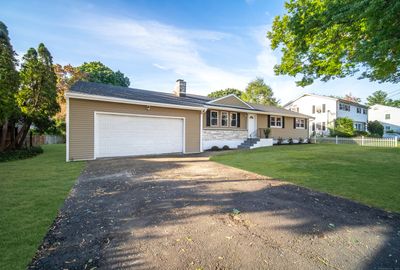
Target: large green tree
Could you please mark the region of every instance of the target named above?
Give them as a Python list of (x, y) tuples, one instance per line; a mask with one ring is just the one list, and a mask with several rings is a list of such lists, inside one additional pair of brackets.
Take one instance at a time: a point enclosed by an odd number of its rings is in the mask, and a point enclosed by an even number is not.
[(17, 108), (15, 98), (15, 94), (18, 89), (19, 83), (19, 76), (16, 67), (17, 65), (16, 54), (13, 49), (10, 40), (8, 30), (5, 24), (0, 21), (0, 120), (1, 132), (0, 151), (4, 150), (6, 146), (6, 140), (8, 132), (9, 122), (11, 116), (16, 112)]
[(32, 124), (34, 124), (38, 129), (43, 130), (47, 128), (51, 123), (51, 119), (59, 110), (59, 106), (57, 102), (57, 78), (53, 68), (52, 57), (45, 45), (40, 43), (37, 50), (30, 48), (24, 56), (20, 71), (21, 85), (19, 90), (16, 96), (18, 105), (21, 111), (21, 116), (22, 126), (19, 131), (16, 138), (17, 143), (17, 147), (21, 147)]
[(400, 1), (396, 0), (291, 0), (285, 3), (286, 14), (275, 17), (271, 31), (267, 35), (270, 40), (272, 49), (281, 48), (282, 54), (281, 63), (274, 68), (276, 74), (293, 76), (302, 75), (302, 77), (297, 83), (301, 86), (310, 85), (316, 78), (326, 82), (331, 79), (344, 77), (361, 73), (361, 78), (368, 78), (373, 81), (398, 83), (400, 79)]
[(92, 82), (96, 82), (101, 83), (127, 87), (130, 85), (130, 81), (128, 77), (125, 76), (122, 72), (118, 71), (115, 72), (110, 68), (106, 66), (102, 63), (98, 61), (93, 62), (85, 63), (78, 67), (80, 71), (81, 71), (87, 74), (86, 78), (84, 80)]
[(376, 91), (369, 96), (367, 98), (367, 105), (371, 106), (377, 104), (383, 105), (396, 107), (400, 107), (400, 100), (394, 100), (388, 97), (390, 96), (385, 92), (380, 90), (378, 91)]
[(245, 91), (242, 96), (242, 99), (246, 101), (247, 102), (260, 104), (265, 105), (278, 105), (279, 101), (273, 96), (273, 92), (271, 87), (266, 84), (262, 78), (256, 78), (256, 79), (250, 82), (246, 88)]
[(225, 88), (227, 89), (223, 89), (211, 92), (212, 93), (208, 94), (208, 97), (213, 98), (219, 98), (228, 95), (233, 94), (240, 98), (242, 96), (243, 92), (240, 90), (233, 88)]

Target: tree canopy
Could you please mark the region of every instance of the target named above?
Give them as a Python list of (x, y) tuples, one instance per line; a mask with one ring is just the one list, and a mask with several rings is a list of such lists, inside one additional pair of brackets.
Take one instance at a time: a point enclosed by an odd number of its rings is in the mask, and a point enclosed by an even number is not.
[(125, 76), (122, 72), (118, 71), (115, 72), (110, 68), (106, 66), (102, 63), (98, 61), (85, 63), (78, 67), (80, 71), (85, 73), (88, 75), (83, 79), (87, 81), (108, 84), (119, 86), (127, 87), (131, 84), (129, 78)]
[[(7, 26), (4, 23), (0, 21), (0, 124), (2, 127), (2, 134), (7, 134), (8, 126), (8, 121), (11, 116), (15, 113), (16, 107), (15, 94), (18, 89), (19, 83), (19, 77), (18, 72), (16, 69), (17, 64), (16, 55), (14, 51), (10, 42)], [(6, 136), (3, 135), (0, 144), (0, 152), (5, 148), (5, 142)]]
[(386, 92), (379, 90), (380, 91), (376, 91), (369, 96), (367, 98), (367, 105), (371, 106), (377, 104), (383, 105), (396, 107), (400, 107), (400, 100), (394, 100), (390, 99), (388, 94)]
[(282, 54), (281, 63), (275, 66), (274, 70), (277, 75), (288, 75), (292, 76), (303, 75), (297, 84), (301, 86), (312, 84), (315, 79), (327, 80), (360, 74), (360, 78), (368, 78), (373, 81), (398, 83), (400, 79), (400, 0), (365, 0), (361, 1), (351, 0), (291, 0), (285, 3), (286, 14), (275, 17), (271, 31), (267, 35), (271, 42), (271, 48), (276, 49), (281, 48)]
[(242, 96), (242, 99), (247, 102), (255, 103), (265, 105), (278, 105), (279, 101), (273, 96), (273, 92), (271, 87), (266, 84), (262, 78), (256, 78), (256, 79), (250, 82), (246, 88), (245, 91)]
[(17, 145), (21, 146), (32, 123), (39, 129), (42, 130), (50, 126), (52, 117), (59, 111), (59, 106), (57, 102), (57, 92), (56, 83), (57, 79), (53, 68), (52, 57), (45, 45), (40, 43), (37, 50), (31, 47), (23, 57), (23, 61), (21, 66), (20, 75), (21, 83), (20, 88), (16, 95), (17, 103), (21, 111), (21, 117), (23, 125), (17, 137)]
[(219, 98), (228, 95), (233, 94), (240, 98), (242, 96), (243, 92), (240, 90), (233, 88), (225, 88), (227, 89), (223, 89), (211, 92), (212, 93), (208, 94), (208, 97), (213, 98)]

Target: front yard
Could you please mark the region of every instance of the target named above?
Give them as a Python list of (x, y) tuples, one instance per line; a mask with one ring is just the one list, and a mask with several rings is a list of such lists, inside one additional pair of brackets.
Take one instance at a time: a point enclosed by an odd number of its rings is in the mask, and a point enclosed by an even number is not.
[(290, 146), (279, 146), (248, 151), (236, 152), (214, 156), (212, 160), (228, 165), (278, 179), (283, 180), (316, 190), (341, 196), (372, 206), (378, 207), (386, 210), (400, 212), (400, 153), (399, 149), (363, 147), (352, 145), (292, 145)]
[(81, 162), (65, 163), (65, 145), (49, 145), (43, 147), (44, 153), (34, 158), (23, 160), (0, 163), (0, 173), (1, 177), (0, 184), (0, 269), (25, 269), (52, 223), (57, 214), (57, 212), (83, 167), (85, 163)]

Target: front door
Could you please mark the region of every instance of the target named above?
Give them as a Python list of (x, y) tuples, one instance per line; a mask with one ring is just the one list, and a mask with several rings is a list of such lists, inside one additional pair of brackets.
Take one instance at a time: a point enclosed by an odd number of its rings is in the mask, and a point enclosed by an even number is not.
[(249, 138), (253, 138), (257, 137), (257, 127), (256, 120), (257, 122), (256, 115), (254, 114), (248, 114), (248, 136)]

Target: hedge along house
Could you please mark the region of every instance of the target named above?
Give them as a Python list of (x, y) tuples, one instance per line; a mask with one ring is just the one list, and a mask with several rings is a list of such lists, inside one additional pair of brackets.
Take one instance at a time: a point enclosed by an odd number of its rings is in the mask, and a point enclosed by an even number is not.
[[(67, 125), (67, 161), (74, 160), (88, 160), (106, 157), (131, 156), (171, 153), (198, 153), (216, 146), (221, 147), (225, 145), (235, 149), (240, 145), (252, 146), (256, 143), (260, 146), (259, 138), (264, 138), (264, 129), (271, 127), (270, 138), (308, 138), (309, 116), (281, 108), (247, 103), (234, 95), (230, 95), (216, 99), (186, 93), (186, 82), (182, 80), (177, 80), (174, 93), (166, 93), (87, 82), (78, 82), (74, 84), (66, 95), (67, 107), (66, 121)], [(250, 140), (250, 144), (245, 143)]]

